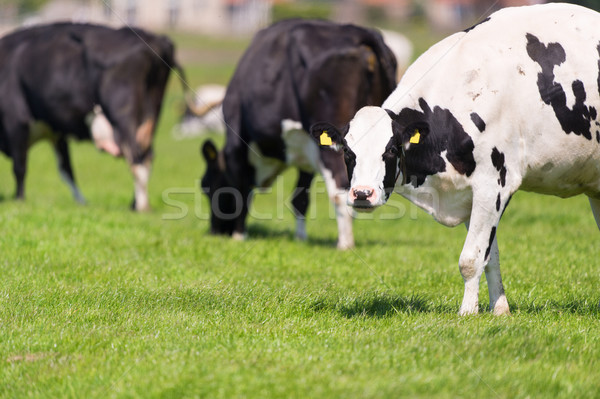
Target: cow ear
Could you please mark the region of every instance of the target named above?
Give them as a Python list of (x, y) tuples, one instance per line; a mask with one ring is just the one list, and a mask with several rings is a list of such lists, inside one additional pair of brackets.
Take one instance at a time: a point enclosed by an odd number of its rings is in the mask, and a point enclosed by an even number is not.
[(427, 122), (416, 117), (410, 118), (411, 114), (405, 115), (402, 117), (390, 110), (385, 109), (392, 120), (392, 130), (395, 144), (399, 147), (402, 146), (407, 150), (410, 146), (422, 144), (429, 133), (429, 126)]
[(407, 151), (411, 146), (417, 146), (421, 145), (425, 140), (429, 134), (429, 127), (427, 123), (423, 122), (418, 122), (410, 125), (404, 130), (401, 136), (401, 143)]
[(218, 152), (216, 147), (212, 141), (213, 140), (208, 140), (203, 143), (203, 144), (201, 148), (201, 151), (207, 163), (207, 165), (212, 166), (216, 166), (218, 163)]
[(342, 132), (333, 125), (329, 123), (325, 122), (317, 122), (311, 126), (310, 131), (311, 136), (316, 142), (320, 146), (324, 146), (330, 148), (336, 147), (340, 147), (344, 145), (344, 140)]

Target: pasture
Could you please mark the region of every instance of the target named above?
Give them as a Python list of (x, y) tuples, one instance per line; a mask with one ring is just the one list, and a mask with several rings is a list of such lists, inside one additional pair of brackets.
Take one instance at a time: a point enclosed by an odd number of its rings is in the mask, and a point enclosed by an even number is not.
[[(287, 205), (297, 172), (287, 171), (266, 194), (256, 195), (249, 224), (250, 239), (242, 243), (208, 235), (208, 202), (197, 188), (204, 166), (199, 155), (200, 138), (176, 142), (169, 133), (179, 114), (181, 85), (172, 75), (155, 142), (155, 162), (150, 183), (152, 213), (136, 215), (127, 208), (132, 198), (131, 177), (125, 162), (97, 152), (91, 143), (71, 143), (74, 170), (88, 206), (77, 205), (57, 174), (53, 152), (47, 143), (38, 144), (30, 153), (25, 203), (12, 201), (14, 184), (9, 160), (0, 157), (0, 220), (3, 231), (0, 240), (0, 397), (116, 397), (303, 398), (307, 397), (422, 398), (484, 397), (499, 398), (597, 397), (600, 390), (600, 289), (600, 236), (585, 197), (562, 199), (524, 193), (516, 194), (501, 222), (498, 235), (503, 280), (513, 316), (497, 318), (487, 313), (487, 287), (482, 282), (479, 316), (457, 317), (464, 286), (458, 270), (458, 259), (466, 233), (465, 227), (445, 228), (395, 194), (386, 207), (354, 221), (356, 248), (342, 253), (334, 249), (338, 230), (321, 178), (313, 186), (305, 243), (293, 240), (295, 221)], [(192, 86), (207, 82), (226, 83), (246, 42), (205, 40), (177, 34), (181, 57)]]

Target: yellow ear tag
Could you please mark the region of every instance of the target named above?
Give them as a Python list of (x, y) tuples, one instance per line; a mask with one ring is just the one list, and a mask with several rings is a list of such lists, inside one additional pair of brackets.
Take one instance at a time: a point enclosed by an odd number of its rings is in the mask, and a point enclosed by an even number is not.
[(320, 145), (327, 146), (329, 146), (333, 144), (331, 137), (328, 135), (326, 130), (321, 134), (320, 139)]
[(410, 139), (409, 142), (413, 144), (418, 144), (420, 141), (420, 133), (418, 129), (415, 129), (415, 131), (413, 135)]
[(211, 148), (212, 149), (208, 149), (207, 154), (208, 157), (211, 161), (216, 159), (217, 155), (215, 151)]

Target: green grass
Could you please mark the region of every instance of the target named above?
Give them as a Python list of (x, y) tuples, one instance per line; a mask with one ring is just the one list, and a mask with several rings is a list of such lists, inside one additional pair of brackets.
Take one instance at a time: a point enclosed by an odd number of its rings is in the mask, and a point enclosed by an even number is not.
[[(386, 398), (395, 397), (596, 398), (600, 389), (599, 235), (585, 197), (566, 200), (523, 193), (516, 194), (500, 225), (499, 240), (504, 281), (513, 316), (497, 318), (485, 313), (471, 317), (457, 317), (463, 287), (457, 264), (466, 232), (465, 228), (446, 229), (399, 197), (373, 215), (375, 220), (355, 220), (356, 250), (336, 252), (336, 225), (320, 179), (313, 187), (315, 197), (307, 227), (310, 240), (304, 244), (293, 240), (294, 220), (279, 198), (288, 198), (296, 173), (289, 170), (267, 195), (257, 195), (249, 225), (250, 237), (245, 243), (208, 235), (207, 202), (196, 189), (203, 167), (198, 151), (202, 138), (176, 142), (170, 135), (182, 90), (171, 81), (156, 140), (156, 158), (150, 189), (153, 213), (137, 215), (128, 210), (133, 185), (125, 163), (96, 152), (90, 143), (73, 143), (73, 163), (88, 206), (77, 206), (58, 176), (49, 144), (36, 145), (30, 155), (26, 203), (11, 201), (14, 186), (9, 161), (0, 158), (0, 255), (0, 397), (144, 398), (165, 397), (248, 398)], [(203, 67), (190, 68), (190, 81), (201, 83)], [(481, 282), (481, 311), (488, 307), (487, 286)], [(228, 67), (218, 79), (227, 81)], [(275, 220), (263, 220), (272, 211)]]

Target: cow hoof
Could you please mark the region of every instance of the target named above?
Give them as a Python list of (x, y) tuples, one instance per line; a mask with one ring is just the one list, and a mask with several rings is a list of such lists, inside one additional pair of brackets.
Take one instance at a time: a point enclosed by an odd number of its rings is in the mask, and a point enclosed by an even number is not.
[(511, 314), (509, 307), (509, 306), (505, 297), (503, 297), (498, 300), (494, 306), (492, 313), (496, 316), (501, 316), (503, 315), (510, 316)]
[(351, 249), (355, 247), (354, 242), (350, 242), (344, 243), (342, 242), (338, 242), (337, 247), (338, 250), (347, 250)]
[(307, 241), (307, 236), (306, 231), (296, 231), (295, 238), (298, 241), (304, 242)]
[(478, 313), (478, 307), (473, 308), (475, 309), (465, 309), (461, 308), (458, 313), (458, 315), (462, 317), (462, 316), (477, 315)]
[(234, 232), (231, 237), (232, 237), (233, 240), (238, 241), (245, 241), (247, 237), (247, 235), (246, 233)]
[(131, 204), (131, 210), (137, 212), (143, 213), (150, 212), (151, 210), (151, 208), (149, 204), (147, 203), (139, 205), (138, 206), (138, 202), (134, 198)]

